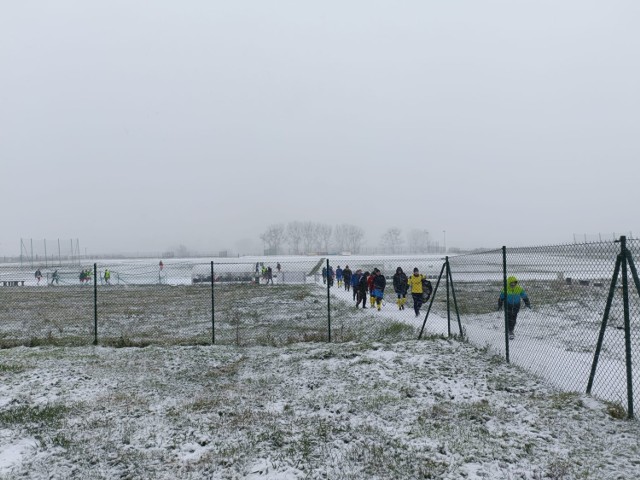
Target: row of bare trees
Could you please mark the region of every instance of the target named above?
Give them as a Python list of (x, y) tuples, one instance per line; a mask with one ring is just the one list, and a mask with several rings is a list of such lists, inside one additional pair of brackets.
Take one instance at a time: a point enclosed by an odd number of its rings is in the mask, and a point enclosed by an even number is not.
[(334, 228), (330, 225), (319, 223), (294, 221), (286, 225), (282, 224), (273, 224), (267, 227), (266, 231), (260, 236), (265, 245), (265, 250), (271, 254), (283, 253), (285, 243), (289, 247), (289, 251), (294, 254), (303, 254), (325, 252), (329, 252), (332, 246), (339, 252), (348, 251), (355, 253), (359, 252), (364, 238), (364, 232), (361, 228), (354, 225), (346, 224), (339, 225)]
[[(276, 254), (288, 252), (294, 254), (302, 254), (340, 252), (360, 253), (363, 246), (365, 234), (363, 229), (357, 226), (349, 224), (341, 224), (334, 227), (323, 223), (294, 221), (287, 224), (271, 224), (260, 237), (265, 246), (265, 253)], [(415, 229), (410, 231), (407, 236), (407, 248), (400, 228), (390, 228), (381, 237), (380, 245), (385, 252), (392, 254), (408, 251), (412, 253), (427, 253), (433, 248), (428, 231)]]

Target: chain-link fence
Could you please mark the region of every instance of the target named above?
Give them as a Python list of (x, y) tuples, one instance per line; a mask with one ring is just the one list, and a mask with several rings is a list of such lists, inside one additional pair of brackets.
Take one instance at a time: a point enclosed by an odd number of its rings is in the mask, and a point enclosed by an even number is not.
[[(634, 400), (639, 400), (640, 364), (636, 357), (640, 349), (640, 296), (633, 273), (633, 259), (640, 259), (640, 241), (628, 240), (625, 247), (619, 242), (608, 242), (540, 247), (508, 248), (447, 258), (452, 284), (449, 302), (446, 297), (446, 290), (439, 291), (433, 301), (432, 311), (439, 317), (450, 316), (457, 331), (456, 318), (458, 314), (463, 333), (472, 343), (550, 380), (561, 389), (573, 391), (589, 391), (598, 397), (627, 407), (632, 415)], [(624, 249), (627, 253), (626, 283), (622, 281), (624, 265), (615, 266)], [(446, 267), (440, 285), (447, 280)], [(625, 313), (625, 287), (628, 306)], [(432, 320), (426, 318), (427, 329)]]
[[(190, 344), (280, 345), (301, 341), (330, 341), (404, 339), (415, 338), (420, 319), (414, 318), (407, 322), (374, 314), (375, 310), (356, 310), (351, 282), (345, 281), (349, 269), (347, 263), (329, 262), (323, 258), (288, 257), (269, 261), (240, 261), (236, 259), (196, 262), (167, 261), (163, 262), (145, 260), (90, 264), (78, 266), (72, 264), (32, 268), (15, 265), (0, 265), (0, 347), (47, 344), (60, 345), (98, 344), (120, 346), (141, 346), (151, 344)], [(352, 272), (378, 269), (390, 278), (397, 265), (406, 265), (407, 270), (419, 264), (422, 270), (436, 272), (441, 262), (439, 258), (382, 258), (353, 257)]]
[[(565, 390), (584, 391), (591, 376), (591, 391), (600, 398), (623, 404), (638, 398), (638, 361), (640, 302), (632, 261), (640, 257), (640, 240), (627, 240), (625, 256), (621, 256), (621, 243), (607, 242), (524, 248), (508, 248), (449, 257), (443, 265), (441, 257), (351, 257), (339, 259), (282, 257), (259, 260), (221, 259), (214, 261), (119, 261), (82, 265), (64, 264), (33, 269), (16, 265), (0, 265), (0, 347), (47, 344), (60, 345), (100, 344), (105, 345), (190, 344), (279, 345), (302, 341), (365, 341), (410, 339), (422, 334), (463, 334), (471, 342), (548, 379)], [(398, 298), (393, 287), (393, 276), (399, 266), (409, 277), (415, 267), (430, 279), (435, 290), (430, 302), (414, 314), (414, 296), (409, 293)], [(379, 304), (371, 301), (372, 285), (365, 287), (365, 301), (356, 309), (355, 274), (378, 269), (387, 286)], [(532, 308), (527, 309), (522, 296), (506, 283), (510, 276), (517, 277), (515, 287), (523, 287)], [(508, 297), (515, 295), (522, 307), (515, 314)], [(628, 288), (626, 308), (623, 282)], [(629, 258), (615, 267), (618, 258)], [(508, 290), (500, 305), (501, 291)]]

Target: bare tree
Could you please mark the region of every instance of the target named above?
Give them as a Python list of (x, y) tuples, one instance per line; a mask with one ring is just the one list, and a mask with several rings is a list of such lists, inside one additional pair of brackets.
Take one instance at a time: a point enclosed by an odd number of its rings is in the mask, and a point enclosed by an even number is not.
[(287, 226), (286, 232), (289, 245), (292, 247), (294, 254), (300, 254), (300, 245), (303, 235), (303, 224), (298, 221), (293, 221), (295, 222), (290, 222)]
[(314, 222), (307, 222), (301, 223), (301, 238), (303, 246), (304, 253), (312, 253), (316, 240), (316, 231)]
[(285, 228), (283, 224), (274, 224), (267, 227), (267, 229), (260, 237), (267, 246), (268, 251), (272, 254), (277, 254), (282, 244), (285, 237)]
[(324, 224), (317, 224), (316, 229), (318, 240), (323, 252), (329, 253), (329, 246), (333, 230), (332, 226)]
[(394, 254), (399, 250), (403, 243), (403, 240), (401, 236), (401, 229), (393, 227), (387, 230), (383, 235), (381, 239), (381, 245), (386, 252)]
[(340, 252), (346, 251), (348, 247), (348, 233), (350, 225), (346, 224), (342, 224), (335, 227), (334, 232), (334, 236), (335, 244), (337, 248)]
[(364, 232), (361, 228), (354, 225), (347, 225), (346, 234), (346, 243), (348, 247), (352, 253), (359, 253), (364, 236)]
[(413, 229), (408, 235), (408, 246), (411, 253), (427, 253), (429, 249), (430, 236), (428, 230), (423, 230)]

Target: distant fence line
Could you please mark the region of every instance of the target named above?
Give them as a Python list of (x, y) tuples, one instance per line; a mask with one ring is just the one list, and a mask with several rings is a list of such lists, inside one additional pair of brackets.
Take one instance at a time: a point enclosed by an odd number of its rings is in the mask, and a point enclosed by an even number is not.
[[(640, 295), (634, 260), (640, 256), (640, 241), (621, 237), (620, 241), (535, 247), (505, 248), (448, 257), (344, 257), (336, 259), (265, 257), (257, 261), (230, 259), (200, 262), (138, 260), (105, 262), (43, 268), (39, 279), (33, 269), (18, 265), (0, 265), (0, 348), (18, 345), (87, 345), (142, 346), (150, 344), (186, 344), (280, 345), (301, 341), (341, 341), (404, 340), (426, 335), (457, 335), (551, 381), (561, 389), (586, 392), (625, 407), (631, 417), (640, 381), (636, 359), (639, 345)], [(382, 311), (357, 309), (351, 287), (323, 277), (322, 269), (345, 267), (348, 263), (352, 271), (380, 269), (388, 280)], [(415, 266), (430, 279), (436, 290), (419, 318), (413, 315), (411, 294), (407, 295), (407, 310), (399, 310), (391, 279), (398, 266), (409, 274)], [(498, 311), (499, 296), (509, 276), (515, 276), (528, 295), (532, 309), (520, 308), (515, 320), (514, 339), (508, 336), (512, 314), (504, 302)]]

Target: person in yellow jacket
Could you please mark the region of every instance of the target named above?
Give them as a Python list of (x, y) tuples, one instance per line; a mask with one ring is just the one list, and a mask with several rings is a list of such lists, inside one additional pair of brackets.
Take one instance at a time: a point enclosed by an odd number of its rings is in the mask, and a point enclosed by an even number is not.
[(417, 267), (413, 269), (413, 275), (408, 277), (408, 285), (411, 290), (415, 315), (417, 317), (419, 316), (419, 312), (422, 305), (423, 291), (423, 281), (426, 277), (419, 273), (419, 269)]

